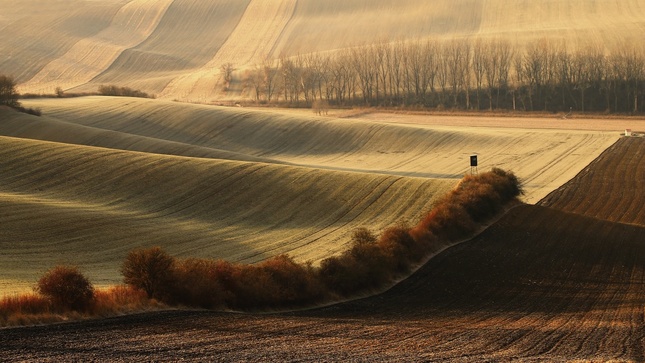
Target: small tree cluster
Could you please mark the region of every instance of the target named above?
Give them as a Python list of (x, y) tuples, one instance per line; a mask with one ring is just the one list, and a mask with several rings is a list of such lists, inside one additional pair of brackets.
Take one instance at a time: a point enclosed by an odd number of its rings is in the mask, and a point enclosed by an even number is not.
[(249, 310), (260, 308), (275, 308), (307, 305), (323, 299), (324, 291), (314, 276), (313, 268), (309, 265), (302, 265), (295, 262), (289, 256), (280, 255), (255, 265), (233, 264), (225, 261), (193, 258), (183, 259), (175, 259), (157, 246), (147, 249), (138, 249), (130, 252), (124, 262), (122, 269), (125, 283), (145, 291), (148, 296), (168, 303), (207, 308), (226, 308)]
[(132, 89), (127, 87), (120, 87), (113, 85), (101, 85), (98, 89), (99, 95), (110, 96), (132, 97), (147, 98), (155, 98), (154, 96), (139, 90)]
[(146, 292), (149, 298), (154, 298), (160, 300), (167, 299), (172, 290), (171, 284), (174, 284), (173, 273), (175, 262), (174, 258), (159, 247), (155, 247), (147, 249), (137, 249), (129, 252), (122, 266), (121, 272), (124, 278), (124, 283), (137, 287)]
[(37, 116), (41, 116), (42, 113), (40, 109), (28, 108), (23, 107), (19, 101), (20, 95), (17, 91), (16, 87), (17, 85), (13, 78), (4, 75), (0, 75), (0, 106), (7, 106), (12, 108), (18, 111), (30, 114)]

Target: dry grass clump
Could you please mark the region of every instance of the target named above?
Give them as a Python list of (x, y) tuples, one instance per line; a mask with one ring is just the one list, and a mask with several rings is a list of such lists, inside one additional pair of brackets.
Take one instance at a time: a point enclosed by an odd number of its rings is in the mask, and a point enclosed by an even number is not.
[(149, 299), (145, 292), (139, 289), (124, 285), (116, 286), (105, 289), (95, 289), (89, 280), (74, 266), (55, 266), (40, 278), (32, 293), (7, 296), (0, 300), (0, 326), (19, 326), (50, 323), (96, 317), (105, 317), (125, 313), (160, 308), (164, 306), (153, 299)]
[(89, 311), (89, 315), (94, 316), (111, 316), (129, 312), (141, 311), (151, 309), (164, 308), (162, 304), (153, 299), (149, 299), (145, 292), (128, 285), (118, 285), (103, 289), (99, 289), (95, 290), (95, 296), (94, 301)]

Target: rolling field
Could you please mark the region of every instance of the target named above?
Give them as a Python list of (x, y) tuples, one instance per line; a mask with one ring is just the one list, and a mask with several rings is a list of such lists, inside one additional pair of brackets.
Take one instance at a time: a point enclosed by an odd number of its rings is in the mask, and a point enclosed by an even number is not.
[[(19, 93), (43, 94), (96, 92), (100, 84), (128, 87), (156, 95), (157, 99), (109, 97), (21, 98), (22, 106), (43, 110), (41, 118), (0, 106), (0, 298), (31, 291), (42, 274), (55, 265), (76, 264), (97, 288), (121, 284), (120, 264), (133, 248), (159, 246), (176, 258), (194, 257), (252, 264), (283, 254), (314, 265), (349, 248), (354, 230), (366, 226), (376, 234), (400, 222), (414, 225), (470, 171), (470, 155), (479, 155), (479, 172), (499, 168), (513, 172), (523, 183), (522, 201), (472, 239), (442, 249), (410, 276), (379, 295), (308, 310), (251, 314), (178, 309), (52, 325), (0, 328), (0, 361), (171, 361), (482, 362), (645, 361), (645, 137), (621, 137), (627, 128), (645, 136), (645, 118), (620, 116), (619, 110), (639, 112), (639, 85), (622, 80), (606, 85), (607, 117), (577, 111), (603, 111), (586, 91), (582, 68), (600, 65), (608, 81), (630, 67), (637, 82), (645, 27), (645, 0), (350, 0), (22, 0), (0, 0), (0, 74), (15, 78)], [(358, 64), (358, 58), (387, 53), (350, 53), (355, 47), (422, 40), (467, 40), (437, 50), (438, 70), (475, 60), (455, 60), (462, 46), (493, 45), (478, 40), (503, 40), (514, 51), (513, 67), (524, 67), (524, 79), (529, 73), (525, 45), (539, 53), (559, 49), (582, 67), (561, 94), (563, 108), (549, 108), (538, 91), (535, 111), (544, 103), (544, 112), (516, 118), (516, 112), (469, 115), (473, 78), (434, 74), (430, 93), (455, 99), (439, 101), (433, 113), (376, 109), (332, 109), (318, 117), (309, 109), (291, 109), (211, 106), (250, 99), (253, 87), (258, 102), (290, 101), (303, 105), (327, 91), (326, 100), (338, 105), (369, 100), (359, 67), (391, 64), (407, 64), (393, 69), (413, 73), (412, 49), (403, 57)], [(410, 107), (423, 104), (426, 91), (407, 84), (375, 75), (375, 98), (400, 97)], [(532, 83), (512, 77), (497, 88), (497, 108), (512, 94), (512, 109), (526, 109), (525, 88), (533, 111)], [(312, 53), (339, 55), (356, 72), (347, 85), (339, 68), (313, 64)], [(269, 77), (263, 67), (298, 58), (283, 64), (274, 95), (260, 93)], [(477, 110), (489, 91), (492, 112), (494, 87), (477, 84)], [(456, 110), (462, 81), (468, 102), (460, 114)], [(222, 65), (234, 68), (231, 85), (223, 81)], [(560, 59), (548, 60), (551, 75)]]
[[(643, 159), (632, 157), (645, 151), (645, 142), (640, 138), (623, 138), (569, 183), (540, 203), (552, 206), (522, 205), (515, 208), (473, 240), (454, 246), (432, 259), (412, 276), (381, 295), (310, 311), (265, 315), (224, 314), (199, 311), (172, 311), (53, 326), (10, 329), (3, 331), (5, 357), (18, 360), (99, 359), (103, 357), (120, 360), (151, 359), (165, 361), (196, 359), (231, 361), (265, 360), (274, 361), (446, 361), (454, 362), (513, 361), (533, 362), (598, 361), (640, 362), (644, 360), (645, 322), (645, 226), (641, 218), (631, 216), (631, 206), (621, 194), (640, 196), (638, 183), (643, 180)], [(603, 189), (609, 180), (620, 193), (612, 193), (602, 208), (592, 206), (578, 210), (581, 214), (564, 211), (577, 208), (580, 200)], [(623, 165), (636, 173), (622, 174), (605, 165)], [(620, 216), (606, 220), (582, 214)]]
[(645, 2), (641, 0), (572, 1), (568, 0), (510, 1), (439, 0), (430, 2), (419, 0), (392, 1), (386, 0), (322, 1), (310, 0), (218, 0), (205, 2), (197, 0), (120, 0), (100, 1), (74, 0), (65, 2), (29, 0), (20, 2), (0, 0), (0, 71), (16, 78), (21, 93), (53, 93), (56, 87), (73, 92), (96, 91), (100, 84), (118, 84), (158, 95), (163, 98), (205, 102), (235, 96), (222, 91), (219, 68), (230, 61), (241, 74), (266, 59), (271, 60), (315, 52), (330, 52), (376, 42), (433, 38), (506, 39), (515, 44), (522, 44), (544, 38), (565, 42), (570, 50), (598, 43), (609, 50), (629, 44), (640, 44), (645, 26)]
[(98, 286), (120, 283), (119, 267), (125, 255), (133, 248), (160, 245), (176, 256), (217, 258), (246, 263), (258, 262), (281, 253), (288, 253), (298, 260), (316, 262), (345, 250), (354, 229), (365, 226), (377, 232), (399, 221), (417, 223), (440, 197), (469, 171), (469, 155), (479, 151), (482, 170), (498, 167), (516, 171), (526, 184), (525, 201), (533, 203), (563, 184), (619, 138), (619, 132), (460, 127), (450, 129), (425, 125), (395, 124), (357, 118), (315, 117), (310, 114), (192, 105), (142, 99), (90, 97), (75, 99), (28, 100), (25, 106), (42, 108), (45, 114), (42, 118), (0, 109), (0, 162), (3, 172), (0, 176), (0, 245), (5, 253), (0, 256), (0, 291), (4, 294), (28, 290), (45, 270), (59, 263), (78, 264)]

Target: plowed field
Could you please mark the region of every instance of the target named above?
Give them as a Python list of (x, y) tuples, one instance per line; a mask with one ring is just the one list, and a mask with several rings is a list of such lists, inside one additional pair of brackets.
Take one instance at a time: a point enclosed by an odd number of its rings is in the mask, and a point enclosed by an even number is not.
[[(581, 171), (579, 175), (562, 187), (553, 192), (540, 202), (541, 205), (561, 210), (615, 222), (635, 224), (645, 226), (645, 208), (643, 204), (645, 197), (645, 189), (643, 184), (645, 180), (645, 150), (642, 146), (644, 140), (635, 138), (627, 138), (613, 145), (590, 165)], [(593, 188), (589, 188), (588, 180), (593, 180)], [(618, 159), (614, 155), (624, 155)]]
[[(518, 206), (473, 240), (452, 247), (431, 260), (408, 279), (381, 295), (316, 310), (288, 314), (252, 315), (175, 311), (52, 326), (2, 330), (3, 357), (10, 360), (112, 360), (313, 361), (448, 361), (455, 362), (508, 361), (643, 361), (645, 337), (645, 226), (635, 218), (629, 218), (629, 224), (564, 211), (578, 205), (580, 199), (592, 200), (595, 196), (587, 192), (600, 191), (611, 178), (614, 186), (603, 209), (596, 207), (587, 209), (596, 215), (630, 216), (631, 207), (616, 190), (638, 196), (639, 182), (643, 180), (643, 159), (631, 157), (645, 150), (645, 140), (624, 138), (560, 191), (551, 195), (548, 203), (559, 208), (531, 205)], [(616, 175), (614, 170), (600, 167), (605, 159), (612, 165), (624, 163), (637, 172)]]

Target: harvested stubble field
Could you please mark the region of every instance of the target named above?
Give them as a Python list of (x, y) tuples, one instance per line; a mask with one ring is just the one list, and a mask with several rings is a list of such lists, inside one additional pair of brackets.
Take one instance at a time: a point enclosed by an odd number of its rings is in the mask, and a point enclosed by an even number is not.
[[(174, 311), (145, 314), (88, 322), (3, 330), (4, 358), (16, 360), (86, 360), (91, 359), (176, 361), (182, 359), (229, 361), (446, 361), (470, 362), (491, 361), (643, 361), (645, 334), (645, 227), (642, 218), (618, 217), (609, 221), (537, 205), (523, 205), (515, 208), (473, 240), (453, 247), (434, 258), (409, 278), (381, 295), (312, 311), (264, 315), (223, 314), (200, 311)], [(604, 189), (604, 181), (612, 180), (616, 189), (623, 189), (626, 194), (637, 195), (637, 182), (643, 179), (643, 160), (631, 158), (631, 153), (645, 151), (645, 140), (624, 138), (603, 154), (601, 159), (543, 202), (565, 209), (578, 205), (577, 200)], [(616, 197), (604, 205), (618, 215), (628, 216), (629, 205), (619, 193), (611, 193)], [(638, 172), (624, 176), (605, 166), (623, 163)], [(578, 212), (598, 215), (599, 209), (593, 206)]]
[[(618, 132), (456, 127), (449, 130), (436, 126), (333, 118), (167, 103), (158, 101), (88, 98), (76, 100), (33, 100), (26, 105), (42, 107), (46, 115), (40, 118), (3, 111), (2, 136), (2, 238), (3, 260), (4, 289), (26, 281), (73, 252), (92, 280), (110, 284), (118, 280), (118, 265), (129, 248), (150, 243), (163, 245), (175, 255), (225, 258), (249, 263), (283, 251), (314, 260), (342, 250), (353, 227), (369, 226), (377, 230), (403, 217), (414, 221), (467, 170), (467, 157), (473, 150), (492, 157), (488, 165), (523, 170), (518, 175), (525, 180), (567, 180), (581, 171), (578, 176), (536, 205), (524, 205), (514, 209), (476, 238), (442, 252), (409, 278), (382, 295), (311, 311), (263, 315), (228, 314), (199, 311), (171, 311), (49, 326), (3, 329), (2, 336), (3, 359), (41, 361), (109, 359), (113, 360), (316, 361), (501, 361), (643, 360), (645, 292), (645, 223), (633, 205), (642, 205), (638, 183), (644, 179), (642, 155), (645, 145), (642, 138), (617, 139)], [(528, 198), (539, 201), (549, 188), (528, 182)], [(609, 198), (600, 204), (580, 203), (601, 194)], [(444, 179), (418, 178), (438, 175), (434, 167), (445, 169)], [(525, 156), (539, 153), (525, 170)], [(585, 168), (588, 158), (602, 157)], [(464, 161), (458, 167), (447, 157)]]

